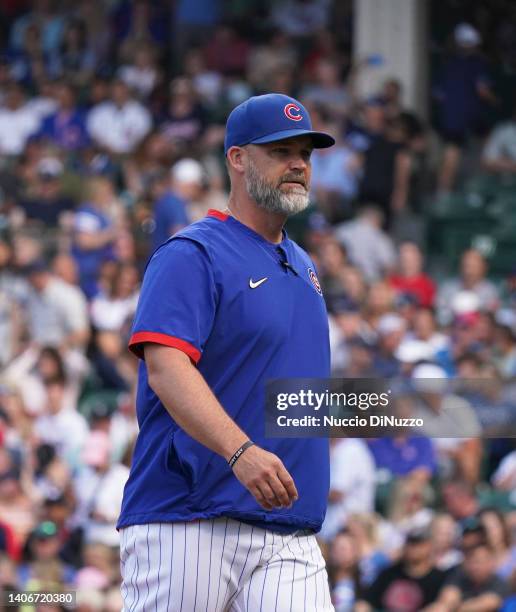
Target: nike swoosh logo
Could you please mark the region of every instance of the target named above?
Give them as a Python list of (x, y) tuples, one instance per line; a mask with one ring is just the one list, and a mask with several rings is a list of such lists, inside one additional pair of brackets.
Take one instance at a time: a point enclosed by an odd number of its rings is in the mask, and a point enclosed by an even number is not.
[(255, 282), (255, 281), (252, 280), (252, 278), (249, 279), (249, 286), (251, 289), (255, 289), (269, 279), (267, 278), (269, 277), (265, 277)]

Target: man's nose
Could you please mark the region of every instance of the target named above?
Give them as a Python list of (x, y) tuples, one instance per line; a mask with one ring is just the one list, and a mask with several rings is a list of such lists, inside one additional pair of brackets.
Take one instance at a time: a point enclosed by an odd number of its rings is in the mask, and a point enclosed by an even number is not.
[(308, 168), (308, 165), (305, 159), (300, 155), (299, 156), (295, 156), (290, 160), (289, 167), (291, 170), (304, 171)]

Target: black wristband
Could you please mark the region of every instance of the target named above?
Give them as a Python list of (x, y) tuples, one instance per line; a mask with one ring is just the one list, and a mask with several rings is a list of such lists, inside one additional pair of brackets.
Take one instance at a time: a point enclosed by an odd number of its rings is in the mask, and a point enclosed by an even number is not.
[(228, 465), (232, 468), (236, 462), (245, 451), (246, 450), (250, 447), (254, 445), (254, 441), (248, 440), (239, 448), (237, 450), (233, 455), (228, 461)]

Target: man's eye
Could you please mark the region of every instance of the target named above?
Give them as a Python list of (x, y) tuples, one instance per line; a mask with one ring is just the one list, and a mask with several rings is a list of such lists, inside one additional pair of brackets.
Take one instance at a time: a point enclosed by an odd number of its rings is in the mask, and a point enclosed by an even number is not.
[(284, 147), (274, 148), (274, 152), (278, 153), (282, 155), (286, 155), (290, 152), (289, 151), (287, 148)]

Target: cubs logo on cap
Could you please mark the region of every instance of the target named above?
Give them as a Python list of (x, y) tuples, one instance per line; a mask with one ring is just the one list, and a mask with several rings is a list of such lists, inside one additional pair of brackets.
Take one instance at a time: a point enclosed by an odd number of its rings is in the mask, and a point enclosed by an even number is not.
[(284, 111), (285, 115), (290, 119), (294, 121), (298, 121), (302, 120), (302, 117), (299, 113), (301, 109), (296, 104), (290, 103), (285, 106)]
[(229, 115), (226, 126), (225, 145), (225, 153), (233, 146), (243, 146), (249, 144), (262, 144), (304, 135), (310, 135), (314, 148), (326, 148), (335, 144), (334, 138), (329, 134), (313, 130), (309, 114), (305, 107), (298, 100), (282, 94), (272, 93), (252, 97), (237, 106)]

